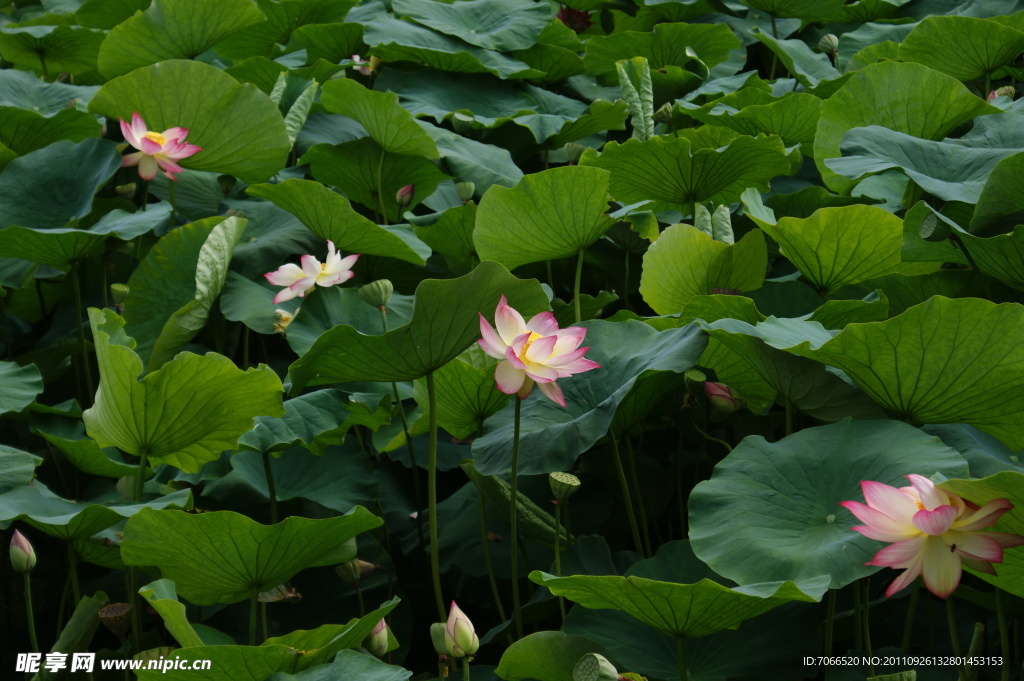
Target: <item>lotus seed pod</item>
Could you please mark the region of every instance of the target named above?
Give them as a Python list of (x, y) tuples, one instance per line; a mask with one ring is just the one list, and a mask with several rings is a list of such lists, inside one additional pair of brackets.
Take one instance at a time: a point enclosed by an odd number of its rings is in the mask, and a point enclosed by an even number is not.
[(1005, 96), (1012, 100), (1015, 95), (1015, 90), (1014, 86), (1004, 86), (991, 91), (988, 96), (987, 100), (991, 101), (1001, 96)]
[(129, 288), (126, 284), (120, 283), (115, 283), (110, 285), (110, 293), (113, 300), (116, 305), (122, 305), (129, 293)]
[(818, 46), (821, 51), (830, 54), (838, 50), (839, 44), (839, 38), (833, 34), (827, 34), (819, 40)]
[(457, 195), (464, 204), (473, 199), (475, 192), (475, 183), (467, 181), (465, 182), (458, 182), (455, 186)]
[(446, 623), (441, 622), (431, 624), (429, 629), (433, 647), (438, 655), (446, 655), (447, 651), (445, 642), (445, 638)]
[(385, 307), (389, 302), (393, 293), (393, 284), (388, 279), (380, 279), (365, 285), (358, 289), (358, 293), (361, 299), (367, 304), (377, 308)]
[(579, 490), (581, 482), (576, 476), (569, 473), (561, 472), (549, 473), (549, 482), (552, 493), (558, 503), (563, 503), (567, 501), (572, 494)]
[(137, 184), (134, 182), (116, 186), (115, 189), (116, 194), (121, 198), (130, 199), (134, 196), (137, 188)]
[(402, 208), (408, 207), (412, 203), (415, 193), (415, 184), (409, 184), (396, 191), (395, 200), (398, 206)]
[(573, 681), (618, 681), (619, 675), (614, 666), (604, 657), (595, 653), (588, 653), (581, 658), (573, 669)]
[(668, 125), (672, 123), (673, 117), (673, 102), (666, 102), (654, 113), (653, 117), (654, 121), (660, 123)]
[(586, 149), (585, 146), (575, 143), (570, 142), (563, 145), (563, 150), (569, 162), (574, 164), (578, 162)]
[(382, 618), (363, 642), (363, 647), (372, 654), (379, 658), (384, 656), (387, 652), (389, 640), (386, 621)]
[(464, 114), (460, 112), (457, 112), (452, 115), (450, 121), (455, 132), (464, 136), (471, 134), (473, 130), (473, 125), (475, 120), (473, 116)]
[(12, 566), (15, 572), (22, 573), (27, 573), (33, 570), (37, 561), (34, 549), (29, 541), (16, 529), (12, 536), (10, 547), (10, 558)]
[(131, 619), (132, 605), (127, 603), (114, 603), (106, 606), (99, 611), (98, 616), (100, 620), (107, 629), (121, 640), (124, 640), (131, 625)]

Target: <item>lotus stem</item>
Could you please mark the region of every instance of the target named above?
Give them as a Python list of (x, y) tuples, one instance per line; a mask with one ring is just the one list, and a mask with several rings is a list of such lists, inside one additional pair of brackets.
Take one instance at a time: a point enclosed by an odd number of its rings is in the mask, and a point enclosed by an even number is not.
[(430, 555), (432, 579), (435, 599), (439, 615), (439, 622), (446, 621), (445, 611), (440, 577), (438, 537), (437, 502), (437, 434), (438, 428), (436, 402), (436, 391), (433, 373), (429, 372), (426, 376), (428, 392), (429, 420), (428, 498), (429, 512)]
[(853, 585), (854, 615), (854, 647), (858, 650), (863, 650), (863, 630), (862, 615), (861, 592), (859, 586), (859, 582), (855, 581)]
[(553, 277), (551, 260), (549, 259), (545, 261), (547, 280), (550, 288), (554, 291), (554, 281)]
[(793, 430), (794, 412), (792, 402), (788, 398), (785, 402), (785, 433), (787, 437), (793, 434)]
[(1000, 681), (1009, 681), (1010, 677), (1010, 651), (1008, 625), (1006, 617), (1004, 602), (1002, 596), (1002, 590), (997, 587), (995, 593), (996, 612), (1002, 658), (1001, 672)]
[(716, 443), (725, 448), (727, 452), (732, 452), (732, 447), (728, 442), (712, 436), (705, 431), (696, 423), (696, 419), (691, 418), (692, 425), (695, 430), (701, 437), (710, 442)]
[(84, 321), (82, 311), (82, 303), (81, 288), (79, 280), (79, 266), (77, 262), (72, 266), (70, 275), (72, 280), (75, 300), (75, 314), (78, 331), (79, 341), (81, 353), (81, 362), (84, 372), (88, 394), (88, 404), (93, 400), (95, 393), (88, 356), (84, 328)]
[(517, 396), (514, 399), (514, 430), (513, 434), (510, 485), (510, 534), (511, 548), (510, 552), (513, 606), (513, 617), (517, 640), (522, 638), (523, 634), (522, 629), (520, 595), (519, 590), (518, 553), (519, 548), (517, 526), (518, 504), (518, 465), (522, 399)]
[(685, 641), (685, 636), (679, 635), (676, 640), (677, 647), (678, 665), (679, 677), (680, 681), (687, 681), (688, 676), (687, 671), (687, 667)]
[(170, 209), (170, 226), (173, 230), (175, 226), (176, 209), (175, 188), (176, 180), (170, 180), (168, 185)]
[[(142, 189), (140, 211), (145, 212), (148, 200), (149, 181), (143, 179), (142, 184)], [(140, 246), (141, 244), (141, 236), (140, 238)]]
[(575, 274), (574, 285), (574, 304), (575, 320), (578, 324), (581, 320), (580, 291), (584, 257), (584, 250), (580, 249), (578, 256)]
[(628, 250), (625, 251), (624, 266), (624, 274), (623, 299), (624, 309), (629, 310), (630, 308), (630, 294), (629, 290), (630, 270), (630, 254)]
[(463, 673), (464, 681), (471, 681), (470, 666), (470, 657), (468, 656), (463, 659)]
[(864, 637), (865, 645), (869, 660), (869, 669), (871, 678), (875, 676), (875, 668), (872, 659), (872, 646), (870, 632), (870, 580), (865, 580), (863, 584), (864, 600), (864, 617), (863, 621), (864, 627)]
[(828, 591), (828, 596), (826, 620), (824, 648), (824, 654), (826, 657), (831, 655), (833, 646), (833, 641), (834, 621), (837, 597), (836, 590), (830, 588)]
[(38, 55), (40, 62), (43, 80), (49, 82), (49, 75), (44, 54), (39, 51)]
[(26, 571), (23, 575), (24, 596), (26, 604), (26, 610), (29, 638), (32, 652), (36, 653), (40, 652), (35, 628), (34, 613), (31, 591), (31, 577), (30, 572)]
[(250, 330), (248, 326), (243, 325), (242, 351), (242, 369), (246, 371), (249, 367), (250, 361)]
[(254, 588), (250, 601), (250, 608), (248, 646), (256, 646), (257, 615), (258, 591)]
[[(961, 654), (961, 647), (957, 631), (952, 594), (944, 599), (951, 642), (954, 656), (959, 657)], [(961, 665), (957, 667), (959, 681), (965, 681), (966, 677), (965, 670)]]
[(909, 652), (913, 628), (920, 591), (920, 583), (916, 581), (912, 586), (901, 644), (901, 650), (905, 652)]
[(384, 192), (383, 191), (383, 166), (386, 154), (386, 151), (382, 149), (377, 171), (377, 180), (378, 200), (380, 205), (380, 209), (384, 225), (389, 225), (386, 209)]
[(271, 524), (277, 524), (278, 520), (276, 493), (276, 488), (273, 476), (270, 460), (270, 454), (267, 452), (262, 452), (262, 457), (265, 476), (267, 484), (270, 507), (270, 514)]
[(67, 548), (67, 552), (69, 572), (69, 577), (71, 582), (73, 599), (76, 606), (81, 599), (81, 596), (77, 571), (77, 559), (75, 551), (72, 544), (68, 541)]
[(643, 544), (634, 511), (633, 506), (632, 498), (624, 470), (616, 437), (612, 434), (611, 438), (613, 457), (627, 515), (637, 552), (643, 557), (647, 557), (645, 553)]
[[(769, 80), (773, 80), (775, 79), (778, 62), (778, 57), (774, 50), (772, 50), (772, 62), (770, 70)], [(773, 38), (778, 40), (778, 36), (775, 14), (769, 14)]]
[(627, 454), (629, 460), (632, 491), (635, 494), (640, 517), (640, 523), (642, 530), (642, 537), (644, 541), (645, 553), (644, 555), (649, 556), (653, 555), (646, 511), (639, 484), (639, 480), (636, 467), (635, 457), (631, 441), (628, 436), (625, 439)]
[[(142, 627), (141, 608), (137, 602), (139, 583), (138, 566), (129, 566), (129, 592), (126, 599), (132, 606), (132, 628), (133, 644), (137, 653), (142, 651)], [(142, 504), (147, 461), (149, 452), (148, 448), (144, 447), (139, 450), (139, 462), (136, 477), (134, 500), (138, 503)]]
[[(561, 553), (560, 541), (561, 525), (560, 521), (561, 517), (561, 510), (562, 502), (555, 501), (554, 522), (555, 564), (556, 577), (562, 577), (560, 551)], [(564, 599), (560, 594), (558, 597), (561, 620), (564, 625), (566, 618), (566, 613)]]
[(488, 533), (486, 521), (486, 510), (483, 496), (478, 487), (478, 503), (480, 519), (481, 535), (484, 557), (492, 593), (498, 614), (503, 623), (507, 618), (503, 605), (494, 570), (492, 556), (489, 548)]
[(266, 602), (260, 602), (260, 614), (262, 629), (263, 640), (269, 639), (269, 631), (267, 611), (268, 605)]

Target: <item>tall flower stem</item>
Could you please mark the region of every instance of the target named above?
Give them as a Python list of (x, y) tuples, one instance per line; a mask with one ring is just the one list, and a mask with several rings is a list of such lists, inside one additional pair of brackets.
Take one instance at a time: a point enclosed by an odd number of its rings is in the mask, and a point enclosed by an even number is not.
[(176, 223), (175, 221), (176, 211), (175, 188), (176, 181), (170, 180), (168, 185), (170, 209), (170, 227), (173, 229)]
[(383, 166), (386, 154), (386, 152), (382, 149), (377, 171), (377, 180), (378, 200), (380, 205), (380, 209), (384, 224), (389, 225), (387, 211), (385, 204), (385, 197), (383, 191)]
[(24, 596), (26, 604), (26, 611), (29, 637), (31, 648), (31, 652), (40, 652), (35, 628), (34, 613), (31, 591), (31, 579), (30, 572), (24, 572), (23, 576)]
[(687, 681), (687, 666), (685, 642), (686, 641), (685, 637), (680, 635), (676, 640), (677, 647), (678, 667), (679, 677), (680, 681)]
[(637, 552), (642, 556), (646, 558), (644, 547), (635, 515), (629, 485), (626, 478), (616, 437), (613, 434), (610, 438), (615, 466), (627, 515)]
[(267, 602), (260, 601), (260, 616), (263, 641), (269, 638), (269, 630), (267, 610), (268, 604)]
[(79, 279), (79, 267), (77, 261), (72, 267), (70, 275), (72, 280), (75, 303), (75, 315), (78, 332), (81, 355), (81, 362), (84, 372), (88, 394), (88, 402), (90, 405), (95, 393), (91, 372), (91, 368), (89, 363), (85, 337), (81, 290)]
[(853, 588), (854, 612), (854, 646), (856, 650), (863, 650), (863, 632), (862, 613), (861, 594), (859, 582), (855, 581), (852, 586)]
[(920, 583), (916, 581), (912, 586), (901, 644), (901, 650), (904, 652), (909, 652), (917, 606), (920, 593)]
[(248, 646), (256, 646), (256, 639), (258, 615), (257, 616), (258, 593), (255, 589), (251, 595), (250, 604), (249, 627)]
[(832, 653), (833, 641), (834, 622), (837, 596), (837, 590), (833, 589), (828, 589), (828, 595), (826, 621), (824, 648), (824, 655), (829, 657)]
[(492, 557), (489, 546), (485, 504), (483, 494), (478, 492), (478, 503), (480, 520), (482, 547), (492, 593), (498, 614), (503, 623), (507, 618), (503, 605), (494, 570)]
[(649, 529), (646, 511), (641, 493), (636, 465), (636, 460), (631, 441), (628, 436), (625, 439), (627, 454), (629, 461), (632, 492), (636, 496), (645, 550), (645, 555), (649, 556), (652, 555), (652, 549)]
[(429, 419), (428, 495), (430, 548), (430, 556), (432, 579), (435, 599), (439, 615), (439, 622), (445, 622), (446, 618), (441, 586), (439, 560), (437, 508), (437, 435), (438, 428), (435, 381), (433, 373), (429, 372), (426, 376), (428, 395)]
[[(560, 539), (561, 529), (561, 512), (562, 502), (555, 501), (554, 521), (555, 567), (556, 578), (562, 576), (560, 555), (561, 551)], [(566, 618), (564, 598), (560, 595), (558, 598), (561, 618), (564, 625)]]
[[(870, 632), (870, 583), (866, 580), (863, 584), (864, 616), (863, 620), (864, 626), (864, 640), (867, 653), (870, 661), (872, 654), (872, 646)], [(869, 669), (871, 678), (875, 676), (875, 670), (873, 662), (869, 662)]]
[[(142, 621), (141, 614), (142, 610), (138, 602), (139, 576), (137, 566), (129, 566), (129, 592), (127, 596), (128, 601), (132, 606), (132, 632), (134, 648), (136, 653), (142, 651), (141, 638)], [(134, 500), (141, 505), (143, 499), (143, 495), (147, 462), (149, 451), (147, 447), (141, 447), (139, 453), (139, 462), (135, 480)]]
[(518, 563), (518, 532), (517, 527), (518, 505), (518, 467), (521, 414), (521, 399), (514, 396), (514, 422), (510, 482), (510, 534), (511, 548), (510, 552), (513, 607), (513, 617), (517, 640), (522, 638), (523, 634), (521, 616)]
[(141, 180), (142, 184), (142, 189), (140, 209), (142, 212), (146, 211), (148, 200), (149, 181), (145, 180)]
[(1009, 681), (1010, 677), (1010, 650), (1008, 626), (1002, 594), (1002, 590), (997, 587), (995, 593), (996, 612), (1002, 660), (1000, 681)]
[(77, 571), (77, 557), (74, 549), (70, 541), (67, 545), (67, 551), (69, 575), (71, 581), (73, 601), (76, 607), (78, 603), (81, 599), (81, 595)]
[(463, 659), (463, 675), (464, 681), (471, 681), (470, 666), (470, 659), (468, 656)]
[(270, 516), (271, 524), (276, 524), (278, 521), (277, 509), (276, 488), (271, 467), (270, 456), (269, 452), (263, 452), (262, 455), (263, 466), (268, 490), (268, 496), (270, 507)]
[(574, 304), (575, 320), (577, 324), (581, 321), (581, 314), (580, 291), (584, 258), (584, 250), (580, 249), (578, 256), (574, 282)]
[[(961, 654), (961, 647), (956, 624), (952, 594), (944, 599), (951, 642), (954, 656), (959, 657)], [(966, 676), (964, 667), (958, 665), (957, 669), (959, 681), (964, 681)]]
[[(778, 55), (772, 50), (772, 60), (769, 79), (774, 81), (778, 64)], [(769, 15), (773, 38), (778, 40), (778, 36), (775, 14), (769, 14)]]

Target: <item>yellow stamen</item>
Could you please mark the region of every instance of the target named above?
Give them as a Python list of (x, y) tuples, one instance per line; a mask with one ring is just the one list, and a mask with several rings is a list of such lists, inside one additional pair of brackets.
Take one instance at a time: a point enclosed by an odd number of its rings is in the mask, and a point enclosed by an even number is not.
[(143, 137), (162, 146), (163, 146), (167, 143), (167, 139), (159, 133), (151, 131), (148, 131)]

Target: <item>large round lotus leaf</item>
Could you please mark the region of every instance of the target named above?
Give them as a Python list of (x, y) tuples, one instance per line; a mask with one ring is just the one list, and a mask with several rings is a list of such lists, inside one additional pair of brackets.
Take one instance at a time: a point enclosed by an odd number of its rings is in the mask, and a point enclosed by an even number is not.
[(993, 168), (979, 197), (968, 229), (973, 233), (997, 233), (1024, 223), (1024, 151), (1004, 159)]
[[(357, 0), (257, 0), (260, 9), (266, 17), (263, 21), (245, 28), (219, 42), (215, 49), (217, 53), (237, 63), (248, 57), (259, 55), (270, 57), (274, 55), (275, 44), (288, 45), (293, 35), (294, 31), (307, 25), (313, 25), (320, 29), (330, 29), (326, 33), (350, 34), (352, 29), (357, 29), (356, 42), (361, 34), (361, 27), (348, 25), (343, 28), (338, 25)], [(360, 51), (350, 49), (327, 61), (335, 63)], [(314, 63), (322, 54), (309, 54), (308, 63)]]
[(187, 142), (200, 146), (204, 150), (180, 162), (184, 167), (233, 175), (248, 183), (265, 181), (284, 166), (291, 147), (283, 119), (276, 104), (253, 85), (243, 85), (220, 69), (203, 63), (184, 60), (171, 60), (141, 68), (107, 82), (92, 99), (89, 110), (116, 119), (131, 120), (134, 111), (142, 115), (150, 129), (158, 131), (177, 126), (189, 129)]
[(43, 462), (41, 458), (20, 450), (0, 444), (0, 495), (13, 489), (31, 484), (35, 475), (35, 467)]
[[(456, 438), (466, 439), (481, 431), (483, 422), (502, 408), (508, 400), (508, 395), (496, 390), (494, 378), (495, 360), (487, 356), (479, 346), (473, 345), (458, 357), (436, 371), (434, 375), (439, 425)], [(414, 399), (425, 410), (429, 408), (426, 381), (418, 378), (414, 386)]]
[(778, 135), (786, 145), (809, 144), (813, 142), (822, 100), (808, 93), (789, 93), (776, 100), (757, 88), (746, 88), (736, 93), (738, 97), (726, 97), (695, 109), (686, 108), (686, 114), (706, 124), (726, 126), (746, 135)]
[(513, 188), (493, 185), (480, 201), (473, 238), (480, 259), (498, 261), (510, 269), (530, 263), (576, 255), (599, 238), (615, 222), (606, 216), (608, 188), (610, 173), (602, 169), (577, 166), (566, 166), (528, 175)]
[(808, 88), (814, 88), (826, 81), (837, 81), (840, 77), (840, 73), (833, 65), (828, 56), (822, 53), (813, 51), (804, 40), (799, 39), (781, 40), (762, 30), (755, 28), (753, 32), (757, 39), (766, 46), (777, 57), (779, 61), (793, 76), (798, 82)]
[(788, 17), (799, 18), (807, 21), (828, 19), (841, 10), (844, 3), (840, 0), (740, 0), (742, 4), (753, 9), (763, 11), (778, 17)]
[(164, 512), (147, 509), (136, 514), (126, 526), (121, 546), (122, 558), (127, 565), (157, 566), (163, 578), (172, 580), (183, 597), (198, 605), (238, 602), (250, 598), (254, 591), (265, 591), (278, 586), (305, 568), (343, 562), (352, 558), (346, 542), (361, 533), (381, 526), (381, 520), (359, 506), (351, 515), (315, 520), (294, 516), (274, 525), (262, 525), (240, 514), (224, 511), (195, 514)]
[(646, 302), (660, 315), (679, 314), (695, 296), (712, 294), (715, 288), (737, 289), (743, 291), (760, 288), (763, 282), (768, 260), (766, 245), (763, 232), (755, 228), (735, 244), (727, 244), (713, 239), (707, 234), (690, 225), (678, 224), (666, 229), (644, 254), (640, 286), (640, 292)]
[(525, 681), (533, 679), (540, 681), (573, 681), (573, 669), (580, 658), (585, 654), (594, 653), (600, 654), (605, 652), (600, 646), (582, 637), (568, 635), (558, 631), (541, 631), (529, 635), (514, 643), (504, 652), (499, 663), (498, 672), (501, 678), (510, 681)]
[(587, 41), (584, 61), (589, 72), (596, 74), (615, 74), (617, 61), (640, 56), (647, 59), (653, 71), (671, 66), (682, 67), (698, 59), (709, 69), (729, 59), (731, 51), (740, 47), (740, 41), (729, 27), (723, 24), (689, 24), (685, 23), (657, 24), (651, 32), (624, 31), (605, 36), (594, 36)]
[(919, 64), (888, 61), (868, 66), (855, 73), (840, 89), (823, 102), (814, 145), (814, 159), (825, 183), (831, 190), (847, 194), (857, 183), (832, 172), (825, 163), (826, 159), (840, 157), (840, 141), (851, 128), (878, 125), (922, 139), (939, 140), (945, 137), (957, 126), (982, 114), (995, 114), (1001, 111), (973, 94), (956, 79)]
[(16, 67), (41, 73), (51, 79), (61, 72), (79, 74), (95, 70), (98, 56), (104, 37), (104, 32), (69, 26), (28, 26), (28, 27), (0, 29), (0, 53), (6, 61), (12, 62)]
[(0, 521), (20, 520), (50, 535), (66, 541), (85, 539), (119, 523), (143, 509), (162, 508), (192, 508), (192, 499), (190, 490), (181, 490), (157, 499), (148, 500), (145, 504), (113, 505), (106, 501), (94, 503), (87, 500), (69, 501), (57, 496), (36, 480), (35, 484), (18, 487), (0, 496)]
[(973, 263), (979, 271), (1019, 290), (1024, 290), (1024, 225), (1017, 225), (1010, 234), (1003, 234), (989, 238), (984, 238), (956, 229), (958, 238), (963, 248), (973, 258)]
[[(660, 332), (643, 323), (595, 320), (580, 325), (589, 329), (583, 345), (590, 347), (587, 356), (602, 367), (558, 381), (565, 395), (566, 407), (559, 406), (537, 392), (522, 405), (520, 447), (531, 454), (520, 461), (520, 474), (538, 474), (569, 470), (579, 455), (587, 450), (606, 434), (619, 406), (650, 372), (667, 372), (681, 373), (694, 366), (705, 347), (706, 337), (694, 326), (668, 329)], [(511, 461), (511, 442), (513, 427), (512, 404), (485, 423), (485, 434), (473, 442), (473, 457), (480, 472), (486, 475), (508, 473)]]
[(1024, 458), (1021, 451), (1011, 449), (994, 437), (968, 424), (940, 424), (922, 427), (922, 431), (937, 436), (950, 446), (959, 451), (968, 463), (972, 476), (977, 478), (990, 476), (1003, 471), (1013, 471), (1024, 473)]
[(113, 446), (137, 456), (145, 452), (153, 463), (171, 463), (187, 473), (198, 473), (204, 463), (217, 459), (225, 449), (234, 449), (239, 436), (251, 428), (255, 417), (261, 415), (283, 416), (281, 383), (274, 371), (265, 365), (242, 372), (226, 357), (212, 353), (202, 356), (183, 352), (156, 371), (138, 380), (143, 371), (142, 359), (132, 350), (135, 342), (124, 331), (124, 319), (111, 310), (93, 309), (89, 313), (100, 376), (95, 404), (83, 414), (88, 434), (102, 446)]
[(963, 458), (936, 438), (898, 421), (848, 421), (805, 429), (772, 444), (759, 436), (748, 436), (716, 466), (711, 479), (696, 485), (689, 499), (689, 533), (694, 553), (721, 575), (742, 584), (784, 579), (801, 580), (827, 574), (830, 588), (840, 588), (879, 569), (865, 565), (880, 545), (850, 529), (859, 522), (838, 503), (847, 500), (863, 500), (859, 482), (868, 479), (896, 486), (906, 485), (905, 475), (913, 473), (929, 476), (938, 473), (947, 476), (963, 475), (968, 468)]
[(989, 75), (998, 68), (1016, 60), (1024, 50), (1024, 33), (993, 20), (963, 16), (930, 16), (919, 22), (900, 44), (899, 57), (902, 61), (920, 63), (962, 81), (969, 81)]
[(43, 381), (38, 368), (32, 363), (20, 367), (16, 362), (0, 362), (0, 385), (3, 385), (3, 389), (0, 393), (0, 414), (20, 411), (33, 402), (35, 398), (43, 389)]
[(76, 142), (99, 136), (101, 129), (96, 117), (75, 109), (63, 109), (55, 115), (45, 116), (34, 111), (12, 106), (2, 106), (0, 110), (0, 143), (16, 154), (21, 155), (40, 149), (60, 140)]
[(425, 3), (414, 0), (393, 0), (393, 10), (396, 16), (406, 16), (418, 23), (445, 34), (459, 38), (470, 44), (500, 52), (525, 49), (535, 45), (540, 33), (551, 18), (551, 11), (548, 6), (527, 0), (467, 0), (450, 4), (433, 2)]
[(777, 137), (755, 137), (741, 136), (721, 148), (698, 148), (688, 137), (669, 138), (655, 137), (645, 141), (632, 139), (620, 145), (616, 142), (608, 142), (600, 154), (588, 148), (580, 160), (580, 165), (596, 166), (612, 171), (611, 192), (615, 199), (626, 203), (651, 200), (663, 201), (689, 208), (692, 203), (730, 203), (736, 201), (745, 190), (753, 186), (767, 192), (771, 178), (789, 173), (791, 166), (781, 139)]
[(401, 381), (419, 378), (451, 361), (479, 337), (478, 311), (490, 319), (501, 296), (506, 295), (510, 305), (526, 317), (547, 308), (547, 299), (537, 280), (518, 280), (498, 263), (484, 261), (470, 274), (451, 280), (425, 280), (417, 287), (412, 321), (383, 335), (367, 336), (348, 325), (340, 325), (321, 335), (304, 356), (291, 365), (289, 374), (296, 389), (309, 385), (367, 380), (374, 381)]
[[(193, 59), (229, 35), (263, 20), (263, 14), (252, 0), (161, 0), (140, 13), (136, 14), (111, 29), (99, 50), (98, 68), (107, 79), (125, 74), (138, 68), (173, 59)], [(181, 88), (191, 88), (191, 81), (181, 80)]]
[(903, 239), (903, 222), (889, 212), (873, 206), (856, 205), (831, 208), (822, 208), (806, 219), (782, 218), (774, 225), (762, 223), (762, 227), (782, 248), (782, 252), (812, 284), (822, 291), (833, 292), (843, 286), (886, 274), (900, 265), (900, 251)]
[[(980, 506), (994, 499), (1008, 499), (1013, 505), (1013, 510), (1003, 515), (992, 529), (996, 531), (1005, 532), (1024, 536), (1024, 473), (1016, 471), (1006, 471), (978, 480), (949, 480), (939, 485), (944, 489), (954, 493)], [(1015, 547), (1004, 550), (1003, 562), (995, 566), (998, 574), (994, 576), (978, 572), (974, 573), (991, 584), (1017, 596), (1024, 597), (1024, 547)]]
[(45, 116), (49, 116), (67, 108), (74, 108), (83, 112), (87, 103), (99, 88), (95, 86), (80, 86), (57, 82), (49, 83), (28, 72), (12, 69), (0, 70), (0, 104), (34, 111)]

